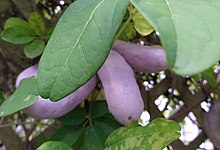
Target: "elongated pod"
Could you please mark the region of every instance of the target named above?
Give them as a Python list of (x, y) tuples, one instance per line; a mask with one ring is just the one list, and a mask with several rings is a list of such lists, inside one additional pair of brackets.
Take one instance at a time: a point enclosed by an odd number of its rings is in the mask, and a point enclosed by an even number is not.
[(122, 56), (116, 52), (112, 50), (111, 50), (110, 54), (102, 67), (98, 72), (98, 75), (103, 85), (106, 99), (110, 111), (113, 115), (119, 122), (123, 124), (127, 124), (131, 122), (133, 120), (137, 120), (140, 116), (143, 111), (144, 107), (143, 101), (141, 95), (139, 88), (136, 82), (132, 68), (130, 67)]
[[(64, 115), (69, 112), (73, 109), (84, 100), (95, 87), (96, 83), (96, 76), (93, 77), (93, 78), (80, 88), (76, 91), (59, 101), (55, 102), (53, 102), (48, 99), (44, 99), (40, 97), (39, 97), (38, 101), (29, 107), (23, 110), (25, 113), (30, 115), (35, 118), (40, 119), (58, 118), (59, 117)], [(21, 80), (32, 76), (37, 76), (37, 65), (35, 65), (23, 71), (17, 78), (16, 82), (16, 86), (18, 86)]]
[(220, 100), (219, 100), (215, 102), (212, 106), (210, 110), (205, 116), (205, 125), (206, 133), (208, 137), (215, 146), (216, 147), (220, 149)]
[(167, 69), (167, 65), (166, 56), (164, 50), (161, 48), (149, 46), (143, 46), (132, 43), (122, 41), (118, 40), (113, 44), (112, 48), (122, 55), (131, 67), (138, 71), (151, 73), (155, 73)]

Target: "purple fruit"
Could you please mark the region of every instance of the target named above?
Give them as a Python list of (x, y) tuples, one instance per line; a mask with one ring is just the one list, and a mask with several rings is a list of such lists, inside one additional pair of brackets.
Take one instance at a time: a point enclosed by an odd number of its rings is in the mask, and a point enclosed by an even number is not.
[(123, 124), (127, 124), (131, 122), (133, 120), (137, 120), (140, 116), (143, 111), (144, 107), (144, 106), (140, 91), (138, 86), (132, 69), (125, 60), (120, 54), (112, 50), (111, 50), (110, 54), (102, 67), (99, 71), (98, 74), (104, 88), (105, 95), (108, 106), (110, 111), (113, 115), (119, 122)]
[(155, 73), (167, 69), (167, 62), (165, 53), (163, 49), (161, 48), (149, 46), (143, 46), (132, 43), (122, 41), (118, 40), (113, 44), (112, 48), (122, 55), (131, 67), (138, 71), (151, 73)]
[[(96, 83), (96, 76), (93, 77), (93, 78), (84, 85), (74, 92), (61, 100), (56, 102), (53, 102), (48, 99), (44, 99), (40, 97), (39, 97), (38, 101), (29, 107), (23, 110), (25, 113), (30, 115), (35, 118), (40, 119), (58, 118), (59, 117), (64, 115), (69, 112), (73, 109), (85, 99), (92, 91), (95, 87)], [(37, 65), (30, 67), (23, 71), (18, 77), (16, 81), (16, 86), (18, 86), (21, 80), (32, 76), (37, 76)]]
[(15, 85), (17, 87), (18, 87), (21, 80), (25, 78), (28, 78), (33, 76), (37, 76), (37, 71), (38, 65), (33, 65), (35, 66), (32, 66), (26, 69), (19, 74), (16, 80)]
[(220, 148), (220, 100), (219, 100), (214, 103), (214, 104), (211, 108), (209, 112), (205, 115), (205, 127), (206, 133), (208, 137), (215, 146), (215, 147)]

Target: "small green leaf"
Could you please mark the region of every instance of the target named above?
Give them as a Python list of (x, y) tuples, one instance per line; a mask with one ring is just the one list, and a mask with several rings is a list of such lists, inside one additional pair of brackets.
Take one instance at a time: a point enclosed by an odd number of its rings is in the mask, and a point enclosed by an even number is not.
[(215, 76), (213, 68), (212, 67), (207, 70), (203, 72), (202, 73), (203, 78), (208, 81), (208, 82), (212, 87), (216, 87), (218, 83), (217, 84), (217, 80)]
[(107, 138), (106, 142), (106, 146), (105, 150), (128, 150), (134, 149), (155, 150), (161, 150), (167, 146), (168, 144), (177, 139), (180, 137), (180, 133), (181, 128), (179, 124), (173, 121), (160, 118), (158, 118), (153, 121), (146, 126), (145, 127), (141, 127), (127, 128), (123, 127), (116, 130)]
[(54, 29), (54, 26), (53, 26), (49, 28), (48, 28), (43, 36), (44, 39), (49, 40), (49, 39), (51, 36)]
[(36, 12), (33, 12), (29, 14), (28, 23), (29, 21), (30, 26), (34, 31), (37, 35), (43, 35), (41, 34), (45, 33), (45, 23), (43, 19), (40, 14)]
[(103, 150), (104, 148), (105, 139), (103, 138), (105, 134), (103, 131), (103, 130), (96, 126), (92, 126), (87, 129), (85, 129), (84, 141), (83, 142), (81, 145), (80, 150)]
[(44, 143), (48, 141), (47, 136), (46, 138), (45, 132), (41, 132), (36, 138), (36, 142), (37, 140), (35, 148), (36, 147), (38, 147)]
[(0, 105), (4, 102), (5, 98), (3, 93), (1, 91), (0, 93)]
[[(126, 40), (127, 41), (133, 39), (135, 37), (136, 37), (137, 34), (135, 28), (134, 29), (134, 24), (130, 22), (130, 23), (127, 24), (127, 25), (122, 32), (119, 37), (120, 40)], [(125, 26), (124, 25), (124, 24), (125, 23), (121, 24), (121, 27)]]
[(34, 36), (32, 35), (26, 30), (22, 28), (8, 28), (4, 30), (1, 34), (2, 39), (8, 42), (15, 44), (25, 44), (33, 40), (34, 38)]
[(35, 150), (73, 150), (70, 146), (62, 142), (54, 141), (49, 141), (43, 144), (39, 147)]
[(5, 116), (12, 114), (29, 106), (33, 104), (37, 101), (38, 97), (37, 81), (36, 77), (32, 77), (30, 78), (29, 78), (22, 80), (20, 85), (16, 91), (5, 101), (4, 102), (0, 107), (0, 117)]
[(20, 18), (16, 17), (12, 17), (8, 19), (7, 19), (6, 23), (5, 21), (4, 29), (12, 28), (16, 29), (20, 30), (18, 29), (22, 29), (26, 30), (27, 33), (28, 31), (29, 35), (34, 35), (34, 32), (31, 28), (27, 21), (24, 20)]
[(152, 33), (154, 30), (153, 28), (145, 18), (138, 12), (133, 16), (133, 17), (132, 19), (134, 23), (134, 26), (138, 33), (142, 35), (142, 36), (146, 36)]
[(78, 125), (84, 122), (86, 118), (86, 114), (87, 116), (85, 109), (79, 106), (78, 106), (69, 113), (65, 115), (58, 119), (65, 125)]
[(176, 73), (180, 75), (192, 75), (203, 71), (209, 68), (217, 62), (220, 58), (220, 27), (220, 12), (219, 14), (220, 5), (219, 0), (155, 0), (131, 0), (131, 2), (144, 17), (148, 20), (155, 30), (159, 32), (159, 36), (163, 45), (165, 49), (168, 61), (168, 66)]
[[(103, 121), (94, 121), (94, 125), (98, 127), (103, 130), (103, 131), (105, 135), (103, 137), (105, 140), (110, 134), (111, 133), (116, 129), (119, 127), (122, 127), (120, 126), (116, 127), (116, 128), (111, 126), (111, 125), (106, 123)], [(113, 120), (112, 121), (113, 123)]]
[(41, 96), (45, 98), (49, 98), (54, 101), (57, 101), (76, 90), (88, 81), (92, 77), (95, 75), (106, 59), (109, 53), (115, 34), (123, 19), (127, 7), (129, 3), (129, 0), (78, 0), (70, 5), (66, 10), (58, 22), (50, 39), (45, 49), (39, 64), (38, 87)]
[(50, 140), (55, 141), (61, 141), (71, 146), (75, 144), (82, 134), (83, 132), (83, 128), (80, 126), (64, 126), (62, 127), (54, 134)]
[(30, 43), (25, 46), (24, 49), (25, 55), (30, 58), (34, 58), (42, 54), (43, 51), (45, 47), (45, 42), (41, 40), (36, 39), (34, 40)]
[(92, 102), (90, 108), (91, 117), (94, 118), (96, 118), (104, 116), (105, 114), (109, 113), (108, 107), (106, 101), (94, 101), (96, 102)]

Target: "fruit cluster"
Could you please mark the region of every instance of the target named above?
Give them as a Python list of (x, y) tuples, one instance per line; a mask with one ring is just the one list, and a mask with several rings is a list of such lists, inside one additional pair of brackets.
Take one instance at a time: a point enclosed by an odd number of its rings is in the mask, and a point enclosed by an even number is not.
[[(97, 74), (102, 83), (107, 103), (110, 111), (113, 115), (120, 123), (124, 124), (128, 124), (133, 120), (137, 120), (140, 116), (143, 111), (144, 106), (140, 91), (134, 75), (133, 69), (137, 71), (152, 73), (158, 72), (167, 69), (166, 57), (163, 49), (158, 47), (144, 46), (134, 44), (122, 41), (116, 41), (113, 45), (109, 55), (106, 61)], [(95, 76), (80, 88), (71, 94), (61, 100), (57, 102), (53, 102), (48, 99), (44, 99), (39, 97), (38, 101), (29, 107), (23, 110), (26, 113), (36, 118), (41, 119), (56, 118), (61, 116), (67, 113), (73, 109), (85, 99), (91, 92), (95, 87), (97, 80), (97, 76)], [(18, 86), (21, 80), (33, 76), (37, 76), (37, 64), (21, 72), (16, 81), (16, 86)]]

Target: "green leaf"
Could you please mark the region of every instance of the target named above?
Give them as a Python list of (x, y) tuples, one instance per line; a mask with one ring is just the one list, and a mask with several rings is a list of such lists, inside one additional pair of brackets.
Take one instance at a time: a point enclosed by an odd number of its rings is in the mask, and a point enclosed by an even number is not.
[(12, 114), (29, 106), (33, 104), (37, 101), (38, 97), (37, 81), (36, 77), (32, 77), (30, 78), (29, 78), (22, 80), (20, 85), (16, 91), (5, 101), (4, 102), (0, 107), (0, 117), (6, 116)]
[(8, 19), (7, 19), (6, 23), (5, 21), (4, 29), (12, 28), (16, 29), (20, 30), (18, 29), (23, 29), (31, 35), (33, 36), (34, 34), (34, 32), (31, 28), (27, 21), (24, 20), (20, 18), (16, 17), (12, 17)]
[(104, 134), (103, 130), (96, 126), (92, 126), (87, 129), (85, 129), (85, 131), (84, 140), (79, 149), (80, 150), (103, 150), (104, 148), (105, 139), (103, 137), (105, 133)]
[[(127, 41), (132, 39), (136, 37), (137, 33), (136, 35), (136, 29), (135, 31), (134, 24), (130, 22), (129, 22), (122, 32), (119, 37), (120, 40), (126, 40)], [(121, 24), (121, 28), (122, 28), (124, 24), (125, 23)]]
[(161, 150), (167, 146), (168, 144), (177, 139), (180, 137), (180, 133), (181, 128), (179, 124), (173, 121), (160, 118), (158, 118), (153, 121), (146, 126), (145, 127), (141, 127), (127, 128), (123, 127), (116, 130), (107, 138), (106, 142), (106, 146), (105, 150), (128, 150), (134, 149), (155, 150)]
[(75, 144), (82, 134), (83, 132), (83, 128), (80, 127), (82, 126), (64, 126), (62, 127), (54, 134), (50, 140), (55, 141), (61, 141), (71, 146)]
[(0, 105), (4, 102), (5, 98), (3, 93), (1, 91), (0, 93)]
[(106, 101), (94, 101), (96, 102), (92, 102), (90, 108), (91, 117), (94, 118), (98, 118), (103, 116), (108, 113), (109, 113), (108, 107)]
[(41, 34), (45, 33), (45, 23), (43, 19), (40, 15), (40, 14), (36, 12), (33, 12), (29, 14), (28, 21), (31, 27), (37, 35), (43, 35)]
[(49, 140), (47, 138), (45, 135), (45, 132), (41, 132), (36, 138), (36, 142), (37, 140), (35, 147), (38, 147)]
[(182, 1), (174, 0), (131, 0), (132, 3), (145, 18), (149, 21), (156, 31), (160, 32), (160, 38), (163, 45), (166, 51), (168, 62), (169, 68), (179, 75), (190, 75), (198, 73), (203, 71), (207, 69), (217, 62), (220, 58), (220, 50), (219, 52), (220, 44), (220, 12), (219, 14), (220, 5), (219, 0), (180, 0)]
[(45, 47), (45, 42), (41, 40), (35, 39), (37, 40), (34, 40), (30, 43), (25, 46), (24, 49), (25, 55), (30, 58), (34, 58), (42, 54), (43, 51)]
[(104, 62), (105, 61), (110, 49), (116, 32), (123, 19), (129, 0), (78, 0), (69, 6), (60, 19), (54, 30), (54, 31), (44, 51), (39, 65), (38, 84), (40, 95), (45, 98), (49, 98), (54, 101), (57, 101), (76, 90), (88, 81), (92, 77), (93, 77)]
[[(98, 127), (103, 130), (104, 134), (103, 138), (106, 139), (110, 134), (111, 133), (116, 129), (118, 129), (111, 126), (111, 125), (106, 123), (103, 121), (94, 121), (94, 125)], [(121, 127), (120, 125), (119, 127)]]
[(49, 40), (49, 38), (50, 38), (53, 31), (54, 30), (54, 26), (53, 26), (49, 28), (48, 28), (43, 36), (44, 39)]
[(138, 12), (133, 16), (133, 17), (132, 19), (134, 23), (134, 26), (138, 33), (142, 35), (142, 36), (146, 36), (152, 33), (154, 30), (153, 28), (145, 18)]
[(31, 34), (26, 30), (22, 28), (17, 29), (15, 28), (8, 28), (4, 30), (1, 34), (2, 39), (8, 42), (15, 44), (25, 44), (33, 40), (34, 38), (34, 36), (33, 35), (29, 35)]
[(86, 114), (87, 116), (85, 109), (80, 107), (81, 106), (78, 106), (69, 113), (65, 115), (58, 119), (65, 125), (78, 125), (84, 122), (86, 118)]
[(208, 81), (208, 82), (213, 88), (217, 86), (218, 82), (217, 84), (217, 80), (215, 76), (213, 68), (212, 67), (207, 70), (203, 72), (202, 73), (203, 78)]
[(54, 141), (49, 141), (45, 143), (36, 149), (37, 150), (73, 150), (70, 146), (62, 142)]

